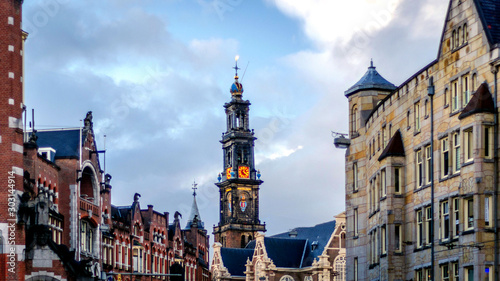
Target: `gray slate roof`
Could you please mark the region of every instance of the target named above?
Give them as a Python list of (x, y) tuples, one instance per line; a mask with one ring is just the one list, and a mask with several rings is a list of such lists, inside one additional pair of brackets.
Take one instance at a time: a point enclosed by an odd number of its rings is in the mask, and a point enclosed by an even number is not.
[(500, 44), (500, 2), (497, 0), (476, 0), (476, 5), (481, 16), (481, 19), (483, 23), (485, 31), (489, 40), (491, 44)]
[(247, 258), (251, 260), (254, 252), (253, 248), (249, 249), (231, 248), (221, 248), (221, 255), (224, 266), (228, 269), (229, 273), (233, 276), (245, 276), (244, 271), (246, 270), (246, 266)]
[(355, 84), (346, 91), (345, 92), (345, 96), (347, 97), (359, 91), (372, 89), (377, 90), (381, 90), (392, 91), (398, 88), (393, 84), (388, 81), (384, 78), (377, 72), (374, 66), (372, 61), (371, 64), (364, 76)]
[(55, 159), (67, 158), (71, 158), (78, 159), (79, 157), (80, 131), (79, 129), (66, 129), (62, 130), (56, 130), (38, 131), (36, 134), (38, 137), (37, 143), (39, 147), (50, 147), (56, 150)]

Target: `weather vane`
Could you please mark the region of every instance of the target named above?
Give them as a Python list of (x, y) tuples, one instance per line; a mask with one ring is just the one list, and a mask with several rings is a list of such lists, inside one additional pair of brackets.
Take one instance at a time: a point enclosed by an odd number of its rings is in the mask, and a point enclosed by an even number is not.
[(198, 189), (197, 186), (198, 185), (194, 179), (193, 186), (192, 184), (193, 188), (192, 186), (193, 192), (193, 196), (196, 196), (196, 190)]
[(236, 72), (240, 69), (237, 64), (237, 63), (239, 59), (239, 55), (236, 55), (235, 60), (235, 67), (232, 68), (235, 69), (236, 74), (234, 75), (237, 77), (238, 77), (238, 73)]

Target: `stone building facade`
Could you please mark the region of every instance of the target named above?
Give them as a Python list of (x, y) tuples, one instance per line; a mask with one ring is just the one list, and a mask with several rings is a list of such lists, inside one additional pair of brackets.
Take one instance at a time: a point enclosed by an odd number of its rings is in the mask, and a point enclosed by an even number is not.
[(396, 87), (381, 76), (372, 64), (363, 78), (345, 92), (349, 105), (350, 144), (346, 154), (346, 191), (348, 280), (498, 280), (499, 251), (498, 222), (498, 94), (500, 55), (500, 2), (487, 0), (451, 0), (448, 9), (437, 58)]
[(100, 280), (106, 276), (122, 280), (166, 280), (166, 274), (180, 274), (170, 280), (206, 281), (210, 279), (209, 264), (209, 238), (199, 213), (194, 192), (192, 213), (185, 228), (181, 227), (181, 214), (175, 213), (173, 222), (169, 222), (169, 213), (156, 212), (151, 205), (141, 210), (138, 193), (134, 197), (130, 206), (115, 206), (111, 204), (112, 189), (110, 176), (102, 170), (99, 156), (105, 153), (97, 148), (93, 127), (92, 112), (88, 112), (81, 128), (38, 130), (25, 131), (22, 115), (26, 110), (23, 98), (23, 44), (27, 37), (21, 26), (23, 0), (0, 0), (0, 195), (0, 280)]

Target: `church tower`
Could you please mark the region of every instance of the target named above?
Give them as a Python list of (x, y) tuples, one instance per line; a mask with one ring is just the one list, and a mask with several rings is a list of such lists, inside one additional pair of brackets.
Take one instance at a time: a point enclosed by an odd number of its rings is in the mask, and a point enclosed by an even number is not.
[(223, 163), (223, 171), (219, 176), (219, 182), (215, 184), (219, 187), (220, 197), (220, 220), (218, 225), (214, 227), (214, 234), (215, 242), (221, 243), (223, 247), (234, 248), (244, 248), (249, 241), (253, 240), (257, 232), (266, 232), (265, 225), (259, 221), (259, 187), (264, 182), (260, 180), (260, 173), (255, 169), (254, 156), (254, 143), (256, 139), (253, 130), (249, 130), (249, 111), (250, 101), (242, 99), (243, 87), (239, 82), (237, 60), (234, 70), (236, 70), (235, 81), (232, 85), (230, 90), (232, 98), (230, 102), (224, 105), (227, 123), (227, 131), (222, 135)]

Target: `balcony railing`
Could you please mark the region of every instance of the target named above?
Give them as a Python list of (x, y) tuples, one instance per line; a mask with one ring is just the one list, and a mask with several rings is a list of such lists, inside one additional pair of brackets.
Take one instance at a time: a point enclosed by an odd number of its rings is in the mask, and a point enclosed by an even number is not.
[(89, 209), (92, 213), (92, 215), (98, 218), (99, 218), (99, 207), (92, 202), (86, 199), (82, 198), (80, 198), (80, 209), (82, 210), (89, 211)]

